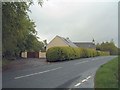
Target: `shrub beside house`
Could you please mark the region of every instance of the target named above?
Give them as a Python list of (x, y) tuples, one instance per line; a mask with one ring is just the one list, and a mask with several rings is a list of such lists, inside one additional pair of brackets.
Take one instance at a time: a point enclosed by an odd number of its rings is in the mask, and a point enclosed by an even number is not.
[(80, 48), (66, 47), (51, 47), (53, 48), (49, 48), (47, 51), (46, 56), (47, 61), (51, 62), (55, 61), (59, 61), (70, 60), (81, 58), (86, 58), (98, 56), (102, 56), (109, 55), (109, 53), (108, 52), (104, 52), (98, 51), (91, 49)]
[(46, 49), (47, 53), (46, 51), (46, 57), (47, 61), (59, 61), (70, 60), (80, 58), (85, 58), (98, 56), (105, 55), (109, 55), (109, 52), (106, 52), (96, 51), (96, 47), (94, 43), (95, 42), (89, 42), (85, 43), (84, 41), (84, 43), (76, 42), (72, 43), (74, 42), (71, 42), (69, 38), (65, 38), (58, 36), (57, 36), (47, 45)]

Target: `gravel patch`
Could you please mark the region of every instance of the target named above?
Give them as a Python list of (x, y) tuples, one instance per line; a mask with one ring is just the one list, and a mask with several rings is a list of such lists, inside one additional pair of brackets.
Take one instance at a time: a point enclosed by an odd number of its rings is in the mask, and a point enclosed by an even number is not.
[(37, 67), (38, 66), (42, 66), (50, 63), (46, 62), (46, 59), (30, 58), (26, 58), (28, 59), (20, 59), (12, 61), (7, 65), (2, 68), (2, 71), (11, 70), (19, 70), (27, 68)]

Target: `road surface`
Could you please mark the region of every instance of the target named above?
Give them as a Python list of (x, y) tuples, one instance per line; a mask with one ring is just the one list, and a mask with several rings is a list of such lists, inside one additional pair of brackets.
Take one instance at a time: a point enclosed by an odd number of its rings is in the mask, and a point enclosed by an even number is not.
[(33, 67), (28, 69), (28, 68), (26, 69), (10, 71), (10, 70), (3, 72), (3, 88), (94, 88), (94, 76), (96, 71), (100, 66), (101, 65), (107, 62), (116, 57), (117, 56), (103, 56), (101, 57), (87, 58), (74, 60), (61, 62), (52, 63), (47, 65), (37, 67)]

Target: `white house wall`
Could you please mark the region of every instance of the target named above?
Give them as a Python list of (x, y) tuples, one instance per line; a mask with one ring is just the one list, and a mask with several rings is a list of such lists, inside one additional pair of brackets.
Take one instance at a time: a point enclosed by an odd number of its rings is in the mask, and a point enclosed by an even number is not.
[(47, 50), (52, 47), (59, 46), (68, 46), (62, 39), (57, 36), (47, 45), (46, 50)]

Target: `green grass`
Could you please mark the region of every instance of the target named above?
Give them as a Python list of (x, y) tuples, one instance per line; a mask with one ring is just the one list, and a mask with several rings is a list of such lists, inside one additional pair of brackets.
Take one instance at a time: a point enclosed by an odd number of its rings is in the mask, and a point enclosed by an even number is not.
[(95, 77), (95, 88), (118, 88), (118, 58), (116, 58), (103, 65), (97, 70)]

